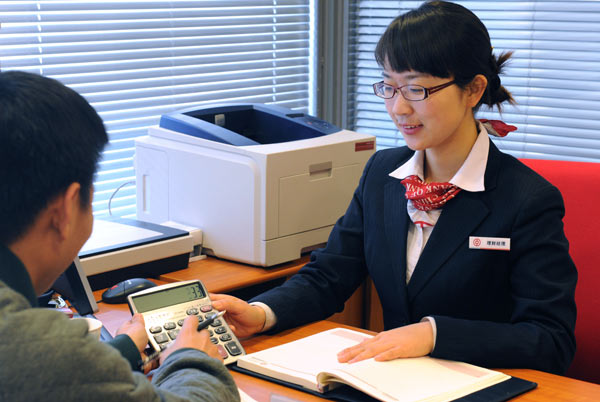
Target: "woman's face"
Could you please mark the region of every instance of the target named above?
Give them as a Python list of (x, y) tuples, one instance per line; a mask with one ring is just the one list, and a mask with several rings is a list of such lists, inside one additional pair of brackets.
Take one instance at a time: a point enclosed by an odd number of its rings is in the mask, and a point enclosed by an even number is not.
[[(469, 142), (469, 148), (472, 144), (474, 123), (471, 100), (467, 93), (456, 85), (451, 85), (432, 94), (422, 101), (407, 101), (399, 92), (391, 99), (385, 101), (387, 111), (397, 127), (402, 133), (408, 147), (414, 150), (420, 150), (451, 151)], [(402, 72), (395, 72), (385, 68), (383, 75), (385, 83), (397, 87), (413, 84), (428, 88), (444, 84), (452, 80), (452, 78), (441, 78), (410, 70)]]

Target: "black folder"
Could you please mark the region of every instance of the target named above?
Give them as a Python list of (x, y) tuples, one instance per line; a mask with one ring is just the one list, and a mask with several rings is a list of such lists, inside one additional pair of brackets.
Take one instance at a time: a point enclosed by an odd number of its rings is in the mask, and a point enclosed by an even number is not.
[[(509, 379), (455, 400), (461, 402), (499, 402), (506, 401), (537, 387), (537, 383), (515, 377)], [(284, 381), (257, 373), (240, 367), (235, 364), (228, 366), (231, 370), (246, 374), (308, 393), (330, 400), (344, 402), (379, 402), (378, 400), (358, 390), (347, 385), (344, 385), (323, 393), (316, 392), (295, 384)]]

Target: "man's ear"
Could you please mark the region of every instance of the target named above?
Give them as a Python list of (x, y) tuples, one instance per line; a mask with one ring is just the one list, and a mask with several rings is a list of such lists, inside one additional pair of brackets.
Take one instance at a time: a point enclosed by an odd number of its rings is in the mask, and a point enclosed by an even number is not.
[(68, 186), (66, 190), (61, 193), (52, 201), (50, 203), (48, 210), (51, 215), (50, 220), (53, 230), (59, 235), (61, 240), (66, 239), (72, 227), (72, 222), (80, 202), (80, 183), (74, 182)]
[(479, 102), (485, 91), (487, 87), (488, 81), (486, 77), (481, 74), (477, 74), (473, 79), (467, 86), (467, 90), (468, 102), (471, 108), (474, 108)]

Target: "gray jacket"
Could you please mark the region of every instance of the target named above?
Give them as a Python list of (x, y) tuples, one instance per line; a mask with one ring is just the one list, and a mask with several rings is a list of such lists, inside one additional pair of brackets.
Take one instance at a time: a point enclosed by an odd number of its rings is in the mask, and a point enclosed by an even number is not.
[[(142, 373), (132, 372), (130, 364), (117, 349), (96, 339), (87, 333), (87, 324), (81, 320), (71, 320), (64, 314), (51, 309), (31, 307), (32, 303), (26, 295), (30, 295), (32, 290), (30, 280), (24, 292), (18, 292), (0, 280), (0, 401), (6, 402), (52, 400), (65, 402), (74, 401), (239, 401), (238, 390), (226, 367), (221, 362), (196, 349), (183, 349), (172, 353), (158, 369), (154, 371), (151, 383)], [(25, 269), (11, 252), (0, 245), (0, 279), (5, 279), (10, 275), (9, 283), (14, 283), (15, 276), (23, 278), (23, 270), (29, 281)]]

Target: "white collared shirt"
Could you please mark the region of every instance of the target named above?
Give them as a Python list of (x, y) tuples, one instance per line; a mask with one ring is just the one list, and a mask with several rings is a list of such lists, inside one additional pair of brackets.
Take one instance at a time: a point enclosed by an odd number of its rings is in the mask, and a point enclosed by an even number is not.
[[(484, 178), (489, 148), (489, 139), (487, 131), (482, 124), (479, 124), (479, 134), (471, 150), (463, 164), (449, 182), (465, 191), (480, 192), (485, 190)], [(410, 280), (420, 256), (443, 209), (436, 209), (429, 211), (420, 211), (414, 207), (410, 199), (407, 204), (407, 211), (413, 224), (409, 226), (406, 251), (406, 284)], [(392, 177), (402, 180), (411, 175), (415, 175), (424, 180), (424, 151), (416, 151), (412, 157), (401, 166), (389, 174)]]

